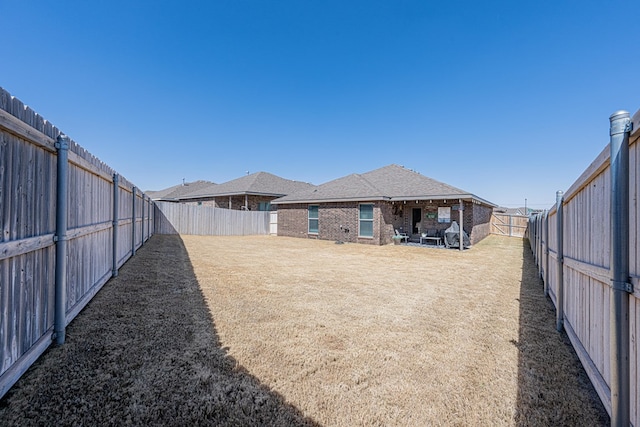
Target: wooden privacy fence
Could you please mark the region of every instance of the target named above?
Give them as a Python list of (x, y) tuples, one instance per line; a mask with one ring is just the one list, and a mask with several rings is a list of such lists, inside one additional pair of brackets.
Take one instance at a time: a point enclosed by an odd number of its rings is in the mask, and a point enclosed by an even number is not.
[(491, 234), (495, 234), (514, 237), (524, 237), (528, 226), (529, 216), (494, 213), (492, 213), (491, 220), (491, 228), (490, 230)]
[[(58, 341), (65, 335), (53, 332), (64, 328), (82, 309), (117, 270), (153, 233), (154, 215), (153, 202), (131, 184), (77, 144), (65, 138), (59, 139), (60, 131), (0, 87), (0, 231), (0, 398), (45, 350), (55, 337)], [(57, 186), (66, 182), (67, 217), (56, 218), (59, 208), (57, 198), (66, 191), (57, 192)], [(58, 163), (63, 149), (68, 161), (62, 162), (65, 179), (58, 179)], [(61, 325), (55, 325), (55, 313), (60, 313)], [(55, 260), (64, 259), (64, 268)], [(66, 248), (65, 253), (57, 253), (59, 248)], [(63, 297), (60, 305), (56, 306), (56, 300)]]
[(156, 210), (155, 233), (160, 234), (216, 235), (268, 235), (270, 228), (270, 211), (254, 211), (236, 210), (169, 202), (156, 202)]
[[(610, 146), (607, 146), (550, 211), (531, 216), (528, 235), (535, 259), (544, 282), (544, 292), (550, 296), (558, 313), (559, 328), (564, 327), (583, 365), (608, 412), (612, 415), (612, 361), (610, 341), (612, 332), (611, 322), (612, 280), (611, 261), (610, 202), (612, 187), (610, 164)], [(629, 376), (630, 390), (629, 403), (631, 424), (640, 427), (640, 344), (638, 337), (640, 326), (640, 215), (638, 199), (640, 195), (640, 147), (639, 116), (637, 112), (633, 119), (634, 130), (629, 139), (629, 197), (631, 201), (629, 209), (629, 272), (634, 291), (628, 294), (629, 310)], [(558, 228), (558, 216), (562, 224)]]

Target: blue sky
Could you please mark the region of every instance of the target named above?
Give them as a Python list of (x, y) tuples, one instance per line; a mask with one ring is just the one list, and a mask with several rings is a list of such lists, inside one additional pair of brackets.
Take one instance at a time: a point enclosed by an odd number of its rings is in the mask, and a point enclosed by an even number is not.
[(0, 0), (2, 29), (0, 85), (142, 189), (155, 190), (191, 180), (229, 181), (248, 172), (267, 171), (286, 178), (319, 184), (352, 173), (363, 173), (395, 162), (504, 206), (551, 207), (557, 190), (566, 190), (608, 143), (609, 114), (622, 108), (634, 113), (640, 108), (639, 57), (634, 50), (640, 38), (633, 16), (638, 4), (631, 1), (332, 1), (306, 0), (150, 1), (116, 0), (76, 1)]

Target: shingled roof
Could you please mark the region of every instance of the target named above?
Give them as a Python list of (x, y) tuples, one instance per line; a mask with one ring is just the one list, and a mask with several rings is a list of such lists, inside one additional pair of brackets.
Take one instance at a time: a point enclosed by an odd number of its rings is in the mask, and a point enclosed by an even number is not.
[(396, 164), (392, 164), (363, 174), (352, 174), (326, 183), (310, 189), (288, 195), (275, 200), (271, 203), (278, 204), (328, 202), (386, 200), (391, 201), (435, 199), (440, 200), (458, 199), (473, 200), (491, 206), (495, 205), (468, 192), (425, 176)]
[(152, 200), (167, 201), (176, 201), (183, 196), (188, 193), (212, 186), (217, 185), (213, 182), (202, 180), (192, 182), (188, 182), (170, 187), (162, 190), (154, 191), (147, 191), (146, 194), (150, 196)]
[(311, 184), (298, 181), (288, 180), (266, 172), (257, 172), (220, 184), (203, 187), (182, 196), (181, 200), (210, 197), (241, 195), (258, 195), (278, 197), (290, 194), (295, 192), (307, 190), (316, 187)]

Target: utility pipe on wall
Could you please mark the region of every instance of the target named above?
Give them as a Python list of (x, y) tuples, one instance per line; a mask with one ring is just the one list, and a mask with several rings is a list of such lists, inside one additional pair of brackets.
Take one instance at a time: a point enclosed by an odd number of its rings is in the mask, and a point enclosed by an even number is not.
[(70, 144), (70, 140), (68, 136), (62, 134), (58, 136), (56, 145), (57, 153), (57, 177), (56, 200), (56, 233), (55, 237), (56, 243), (55, 291), (54, 326), (54, 335), (56, 344), (60, 345), (64, 343), (65, 339), (66, 317), (66, 297), (67, 241), (68, 193), (67, 183), (68, 181), (68, 152)]
[(610, 321), (611, 395), (611, 426), (630, 426), (630, 377), (629, 354), (629, 293), (634, 292), (629, 277), (629, 137), (632, 125), (629, 113), (625, 111), (618, 111), (610, 116), (610, 166), (611, 186), (610, 211), (611, 249), (610, 254), (611, 288)]
[(564, 292), (563, 269), (563, 191), (557, 191), (556, 196), (556, 219), (557, 241), (557, 281), (558, 285), (557, 294), (557, 303), (556, 312), (557, 316), (556, 323), (556, 327), (557, 331), (562, 331), (563, 327), (564, 309)]

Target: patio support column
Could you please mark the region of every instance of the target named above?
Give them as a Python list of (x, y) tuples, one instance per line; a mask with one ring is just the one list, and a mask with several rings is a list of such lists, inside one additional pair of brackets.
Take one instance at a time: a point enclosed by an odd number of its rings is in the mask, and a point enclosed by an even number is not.
[(462, 251), (464, 250), (464, 231), (463, 229), (464, 221), (463, 217), (464, 213), (463, 199), (459, 199), (459, 221), (460, 225), (459, 230), (459, 250)]
[(248, 196), (249, 195), (245, 194), (245, 200), (244, 207), (245, 205), (245, 210), (248, 210)]
[(232, 209), (232, 196), (229, 196), (228, 208), (231, 209)]

